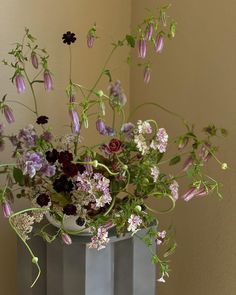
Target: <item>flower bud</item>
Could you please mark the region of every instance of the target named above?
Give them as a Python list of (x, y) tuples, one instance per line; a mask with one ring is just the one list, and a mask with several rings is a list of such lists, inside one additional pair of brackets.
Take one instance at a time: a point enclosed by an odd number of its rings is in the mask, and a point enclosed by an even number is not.
[(37, 69), (38, 69), (38, 59), (37, 54), (33, 51), (32, 50), (31, 57), (31, 62), (34, 68)]
[(106, 135), (107, 135), (112, 137), (116, 135), (116, 133), (114, 129), (108, 126), (106, 126)]
[(151, 76), (151, 70), (149, 66), (146, 66), (144, 70), (144, 81), (147, 85), (149, 83)]
[(155, 45), (155, 50), (157, 53), (161, 53), (163, 49), (164, 45), (164, 37), (161, 35), (157, 35)]
[(78, 114), (76, 110), (72, 109), (70, 110), (70, 114), (72, 122), (72, 129), (73, 133), (79, 134), (80, 132), (80, 123)]
[(154, 31), (154, 27), (153, 24), (150, 23), (147, 27), (146, 32), (146, 38), (149, 42), (151, 39)]
[(106, 126), (104, 121), (100, 119), (99, 118), (96, 122), (96, 128), (98, 132), (102, 135), (106, 135), (107, 131), (106, 133)]
[(179, 140), (178, 145), (178, 149), (181, 150), (185, 148), (188, 143), (189, 139), (186, 137), (181, 137)]
[[(93, 166), (91, 164), (87, 164), (83, 166), (85, 167), (87, 173), (90, 174), (94, 173), (93, 172)], [(89, 156), (87, 156), (84, 158), (84, 162), (91, 162), (92, 160), (93, 159)]]
[(44, 73), (44, 83), (45, 89), (46, 91), (50, 91), (53, 90), (53, 85), (52, 78), (48, 70), (45, 70)]
[(189, 156), (186, 160), (183, 167), (183, 171), (187, 171), (193, 164), (193, 160), (192, 156)]
[(8, 123), (10, 124), (14, 122), (15, 122), (15, 117), (14, 119), (13, 111), (9, 106), (5, 105), (4, 104), (3, 111), (4, 115)]
[(87, 44), (88, 48), (92, 48), (94, 44), (95, 41), (95, 37), (93, 35), (89, 34), (87, 36)]
[(18, 93), (21, 93), (25, 91), (26, 89), (25, 83), (23, 75), (19, 74), (18, 73), (15, 77), (16, 88), (17, 88)]
[(62, 241), (67, 245), (71, 245), (72, 244), (72, 240), (70, 236), (68, 234), (64, 233), (62, 235)]
[(139, 39), (138, 44), (138, 55), (139, 57), (144, 59), (146, 56), (147, 49), (146, 40), (144, 38), (140, 38), (142, 39)]
[(227, 163), (222, 163), (221, 168), (223, 170), (229, 169), (228, 168), (228, 167)]
[(12, 212), (12, 210), (9, 202), (5, 201), (2, 203), (2, 206), (3, 214), (5, 218), (9, 218)]

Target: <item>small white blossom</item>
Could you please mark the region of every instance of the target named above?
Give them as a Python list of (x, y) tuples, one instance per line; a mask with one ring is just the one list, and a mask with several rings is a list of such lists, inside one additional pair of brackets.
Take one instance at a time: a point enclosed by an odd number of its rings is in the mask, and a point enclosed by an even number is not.
[(88, 246), (90, 248), (96, 249), (99, 250), (104, 249), (109, 242), (108, 233), (107, 229), (103, 227), (99, 227), (96, 235), (92, 237), (91, 242)]
[(143, 155), (147, 154), (149, 150), (149, 148), (147, 144), (143, 135), (141, 134), (137, 134), (139, 135), (135, 135), (134, 140), (134, 141), (136, 144), (137, 148), (141, 153)]
[(28, 234), (32, 232), (33, 228), (33, 223), (34, 225), (35, 218), (26, 213), (24, 213), (22, 214), (16, 215), (13, 219), (13, 224), (17, 231), (24, 240), (28, 240), (29, 238)]
[(138, 228), (142, 223), (142, 218), (141, 220), (140, 216), (132, 214), (128, 220), (129, 225), (127, 229), (128, 231), (135, 232), (139, 229)]
[(151, 176), (153, 177), (153, 181), (156, 183), (158, 179), (160, 171), (159, 170), (158, 166), (155, 166), (151, 167)]
[(172, 196), (175, 201), (177, 201), (179, 196), (178, 192), (179, 186), (179, 185), (175, 179), (170, 185), (169, 188), (171, 191)]
[(152, 132), (152, 128), (149, 122), (147, 121), (142, 122), (140, 119), (137, 123), (138, 127), (138, 133), (141, 134), (151, 134)]
[(160, 154), (161, 153), (167, 152), (166, 151), (168, 140), (168, 135), (165, 129), (164, 128), (160, 128), (157, 132), (156, 137), (157, 138), (151, 141), (150, 147), (155, 150), (159, 150)]

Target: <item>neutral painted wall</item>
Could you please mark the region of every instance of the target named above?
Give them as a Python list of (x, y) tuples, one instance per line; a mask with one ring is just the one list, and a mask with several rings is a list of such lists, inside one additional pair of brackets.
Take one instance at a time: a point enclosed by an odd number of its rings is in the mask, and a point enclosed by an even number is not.
[[(131, 0), (99, 0), (94, 1), (86, 0), (48, 1), (12, 0), (2, 0), (0, 14), (0, 38), (1, 42), (0, 49), (1, 60), (5, 57), (12, 43), (22, 38), (24, 27), (28, 27), (39, 40), (42, 47), (46, 47), (51, 56), (50, 68), (54, 74), (54, 91), (46, 95), (42, 87), (37, 88), (37, 94), (41, 102), (40, 113), (49, 115), (54, 131), (59, 134), (69, 129), (62, 127), (68, 123), (68, 112), (66, 106), (67, 101), (65, 90), (68, 78), (68, 49), (62, 42), (61, 38), (63, 33), (70, 30), (77, 34), (78, 40), (73, 46), (73, 70), (74, 82), (89, 86), (94, 82), (105, 60), (110, 49), (110, 43), (122, 37), (124, 32), (128, 31), (130, 26)], [(0, 285), (0, 295), (16, 295), (16, 257), (15, 236), (5, 219), (0, 216)], [(123, 62), (126, 58), (128, 50), (122, 50), (115, 54), (114, 58), (109, 67), (114, 72), (114, 79), (122, 77), (123, 85), (128, 97), (129, 91), (129, 67)], [(10, 99), (21, 97), (16, 92), (9, 80), (11, 72), (0, 64), (0, 97), (7, 92)], [(85, 39), (88, 29), (97, 21), (98, 34), (100, 37), (93, 49), (87, 49)], [(17, 123), (13, 128), (15, 130), (26, 125), (33, 117), (20, 107), (16, 106)], [(94, 142), (94, 130), (90, 130), (86, 142), (90, 143)], [(29, 92), (21, 96), (25, 102), (30, 102), (31, 98)], [(0, 154), (0, 162), (9, 157), (9, 151)], [(108, 82), (106, 78), (99, 86), (106, 90)]]
[[(236, 9), (236, 2), (232, 0), (221, 1), (203, 0), (194, 1), (182, 0), (172, 2), (171, 14), (178, 20), (178, 32), (175, 40), (167, 44), (162, 54), (156, 57), (153, 66), (153, 74), (149, 89), (142, 82), (142, 72), (135, 67), (131, 68), (131, 109), (140, 103), (153, 100), (183, 115), (188, 120), (195, 123), (201, 128), (209, 123), (215, 122), (218, 126), (223, 126), (229, 130), (229, 135), (227, 139), (220, 140), (220, 157), (235, 169), (236, 125), (235, 117), (236, 79), (235, 75), (236, 61), (236, 31), (235, 27)], [(221, 179), (224, 184), (223, 193), (225, 198), (220, 202), (215, 194), (206, 199), (196, 200), (186, 204), (182, 201), (178, 201), (175, 213), (167, 218), (161, 219), (165, 225), (175, 224), (178, 247), (176, 254), (171, 259), (172, 274), (166, 285), (159, 286), (158, 295), (205, 295), (209, 294), (220, 295), (224, 294), (234, 295), (236, 288), (236, 250), (235, 246), (236, 238), (235, 230), (236, 218), (235, 210), (236, 204), (235, 172), (222, 172), (217, 165), (212, 165), (209, 169), (209, 173)], [(138, 112), (136, 118), (155, 118), (159, 121), (161, 126), (165, 126), (172, 137), (184, 131), (183, 127), (179, 121), (158, 109), (148, 107)], [(150, 0), (132, 0), (132, 23), (137, 24), (145, 14), (145, 8), (153, 8), (165, 2)]]

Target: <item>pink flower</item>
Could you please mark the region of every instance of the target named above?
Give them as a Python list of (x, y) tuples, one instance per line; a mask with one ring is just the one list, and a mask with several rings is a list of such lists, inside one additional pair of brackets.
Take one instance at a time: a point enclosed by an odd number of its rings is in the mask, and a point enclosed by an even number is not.
[(13, 111), (9, 106), (5, 105), (3, 108), (3, 112), (6, 119), (9, 124), (10, 124), (15, 122), (14, 114), (13, 116)]
[(171, 192), (171, 194), (174, 200), (177, 201), (178, 199), (178, 193), (179, 185), (175, 179), (170, 185), (169, 188)]
[(25, 83), (23, 75), (19, 74), (18, 73), (15, 77), (16, 88), (17, 88), (18, 93), (21, 93), (25, 91), (26, 89)]
[(200, 159), (204, 162), (207, 163), (212, 156), (212, 155), (210, 151), (211, 147), (210, 144), (206, 144), (202, 146), (199, 154)]
[(127, 229), (128, 231), (135, 232), (139, 229), (138, 228), (142, 223), (142, 218), (141, 220), (140, 216), (132, 214), (128, 220), (129, 225)]
[(76, 110), (72, 109), (70, 110), (70, 114), (72, 122), (72, 127), (73, 133), (79, 134), (80, 132), (80, 123), (78, 114)]
[(5, 218), (9, 218), (12, 212), (12, 210), (9, 202), (8, 201), (4, 201), (2, 204), (3, 214)]
[(156, 137), (156, 139), (152, 141), (150, 146), (152, 149), (159, 150), (160, 153), (162, 153), (166, 152), (168, 141), (168, 135), (165, 129), (164, 128), (160, 128), (157, 132)]
[(112, 139), (107, 146), (107, 144), (104, 144), (102, 147), (102, 149), (108, 154), (113, 154), (118, 153), (122, 151), (122, 142), (118, 139)]
[(99, 227), (96, 235), (92, 237), (91, 242), (88, 246), (90, 247), (88, 248), (98, 249), (96, 250), (101, 250), (105, 248), (109, 242), (108, 233), (107, 229), (103, 227)]
[(147, 85), (150, 81), (151, 75), (151, 70), (149, 66), (146, 66), (144, 70), (144, 81)]
[(146, 40), (144, 38), (140, 38), (142, 39), (139, 39), (138, 44), (138, 55), (139, 57), (144, 59), (146, 57), (147, 49)]
[(44, 82), (45, 90), (48, 91), (54, 90), (53, 89), (53, 85), (52, 78), (49, 71), (47, 70), (45, 70), (44, 73)]
[(33, 51), (31, 54), (31, 62), (34, 68), (37, 69), (38, 69), (38, 61), (37, 54)]
[(204, 188), (199, 189), (195, 187), (191, 187), (182, 197), (185, 201), (189, 201), (193, 198), (199, 196), (199, 197), (204, 196), (206, 196), (208, 193), (208, 191)]
[(164, 37), (161, 35), (157, 35), (156, 41), (155, 44), (155, 50), (157, 53), (161, 53), (163, 49), (164, 45)]
[(64, 233), (62, 235), (62, 241), (67, 245), (71, 245), (72, 244), (72, 240), (70, 236), (68, 234)]
[(154, 27), (153, 24), (150, 23), (147, 27), (146, 32), (146, 36), (145, 36), (148, 41), (150, 41), (152, 37), (154, 31)]

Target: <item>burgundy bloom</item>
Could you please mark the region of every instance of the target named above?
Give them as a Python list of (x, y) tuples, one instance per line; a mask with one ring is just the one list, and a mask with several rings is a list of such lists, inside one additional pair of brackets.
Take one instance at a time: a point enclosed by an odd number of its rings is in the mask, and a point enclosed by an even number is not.
[(63, 164), (71, 162), (73, 160), (73, 156), (72, 153), (71, 153), (67, 151), (63, 151), (59, 153), (58, 160), (59, 163)]
[(62, 39), (63, 39), (63, 43), (68, 44), (66, 45), (70, 45), (70, 44), (75, 42), (76, 40), (75, 34), (69, 31), (68, 30), (65, 34), (64, 32)]
[(34, 68), (37, 69), (38, 69), (38, 59), (37, 54), (33, 51), (31, 54), (31, 62)]
[(112, 154), (121, 152), (122, 148), (122, 142), (118, 139), (112, 139), (109, 143), (108, 145), (103, 145), (102, 148), (107, 154)]
[(15, 122), (14, 114), (13, 116), (13, 111), (9, 106), (5, 105), (3, 108), (3, 112), (6, 119), (9, 124), (10, 124)]
[(45, 70), (44, 73), (44, 83), (45, 89), (46, 91), (50, 91), (53, 90), (53, 84), (51, 75), (49, 71), (47, 70)]
[(42, 207), (47, 206), (49, 204), (50, 200), (50, 198), (47, 194), (43, 193), (44, 194), (40, 194), (37, 198), (36, 201), (39, 206)]
[(77, 211), (77, 209), (75, 205), (71, 204), (68, 204), (64, 206), (63, 209), (63, 213), (67, 215), (76, 215)]
[(139, 39), (138, 44), (138, 55), (139, 57), (144, 59), (146, 56), (147, 49), (146, 40), (144, 38), (140, 38), (142, 39)]
[(53, 186), (54, 190), (58, 192), (58, 193), (65, 192), (71, 192), (73, 189), (73, 184), (71, 180), (68, 180), (66, 175), (63, 175), (61, 176), (57, 179), (54, 181)]
[(17, 88), (18, 93), (21, 93), (25, 91), (26, 89), (25, 83), (23, 75), (19, 74), (18, 73), (15, 77), (16, 88)]
[(55, 149), (51, 150), (53, 151), (47, 151), (46, 154), (46, 159), (49, 163), (54, 164), (58, 159), (59, 154), (57, 150)]
[(157, 35), (156, 41), (155, 44), (155, 50), (157, 53), (161, 53), (163, 49), (164, 45), (164, 37), (161, 35)]
[(48, 119), (50, 119), (46, 116), (39, 116), (36, 121), (37, 124), (42, 124), (40, 125), (47, 124), (48, 123)]
[(79, 170), (77, 165), (73, 163), (69, 162), (70, 163), (64, 163), (62, 169), (66, 176), (69, 177), (73, 177), (77, 175), (78, 171)]

